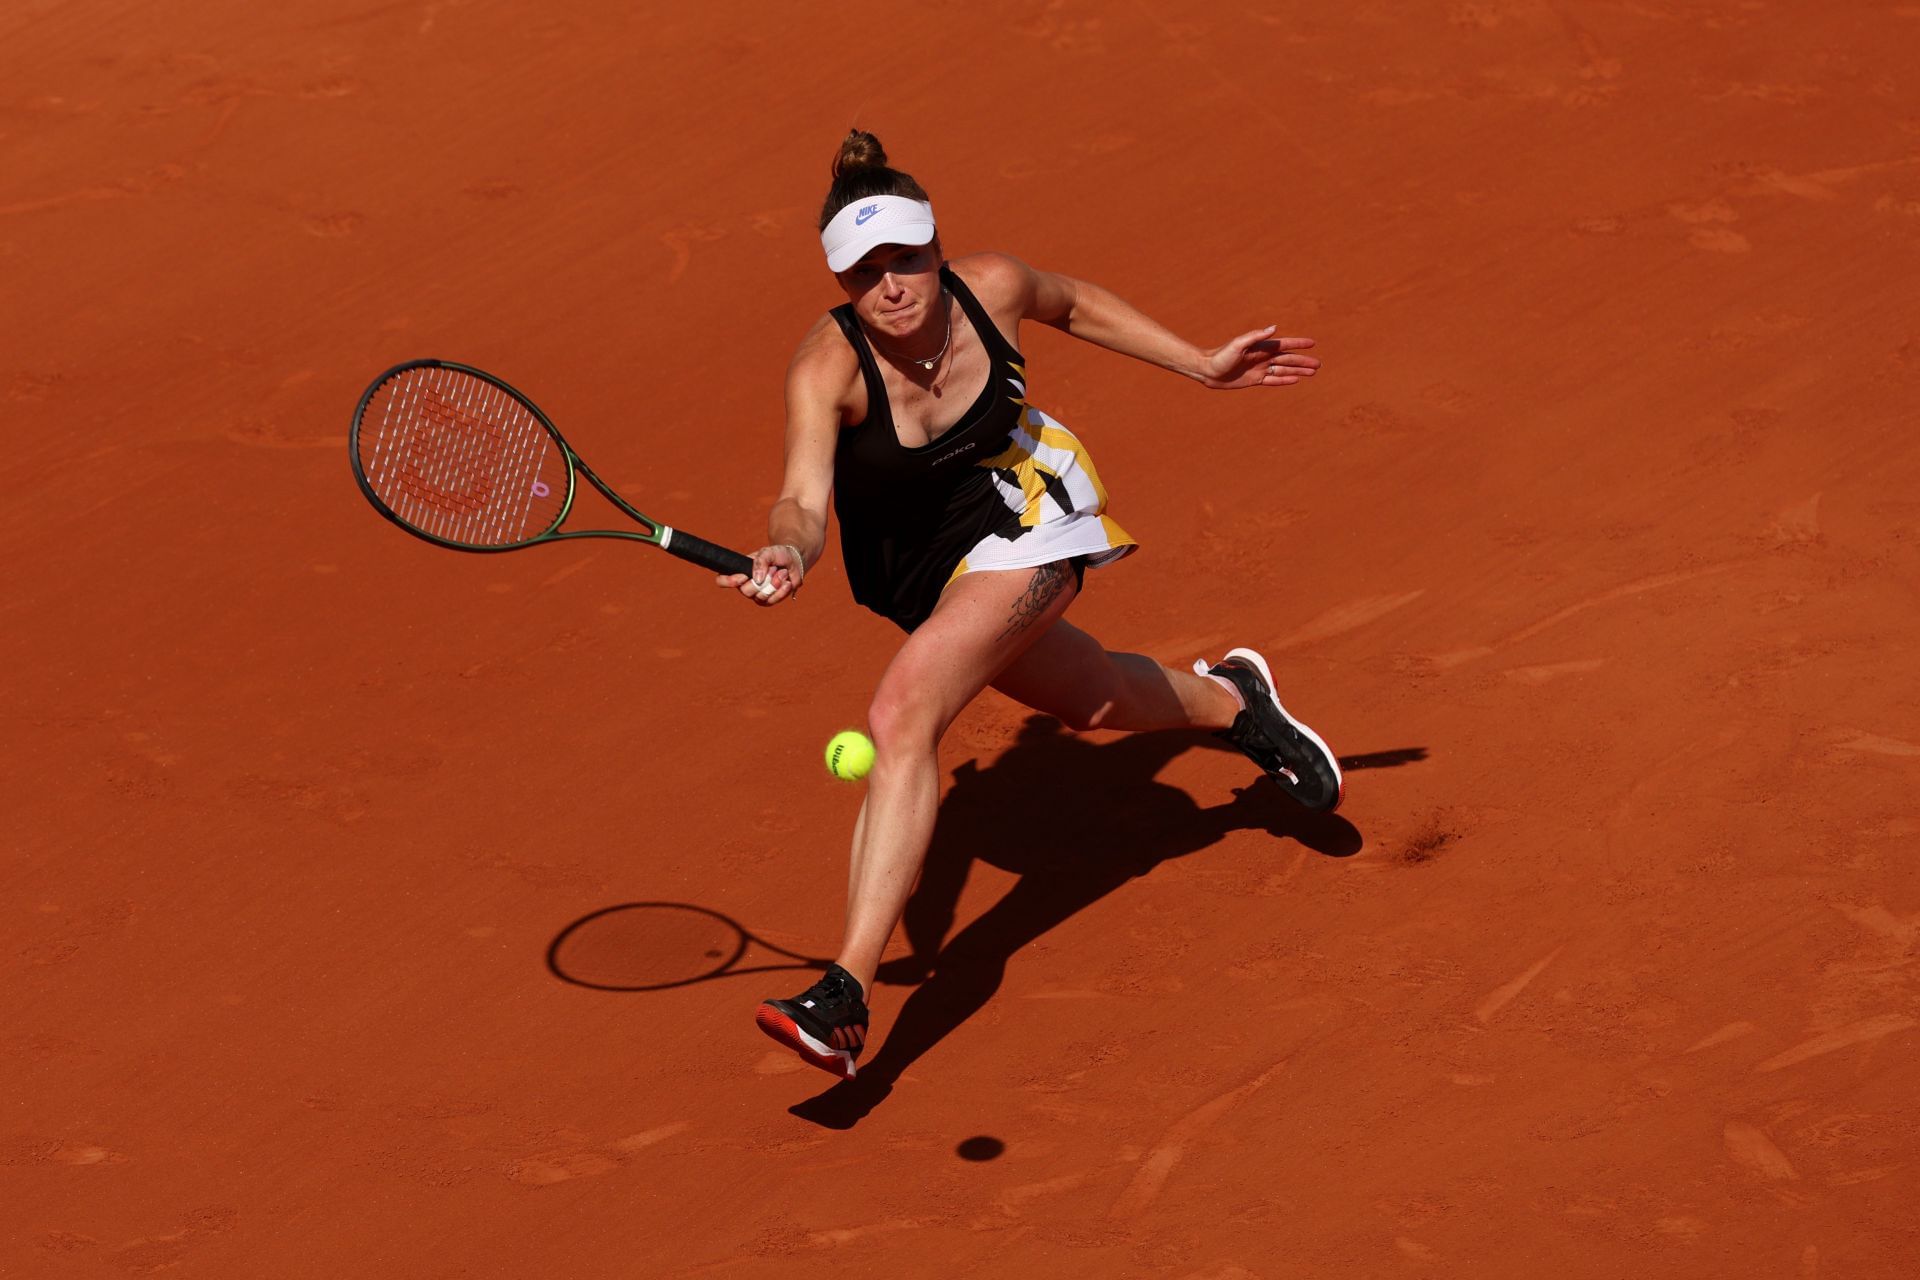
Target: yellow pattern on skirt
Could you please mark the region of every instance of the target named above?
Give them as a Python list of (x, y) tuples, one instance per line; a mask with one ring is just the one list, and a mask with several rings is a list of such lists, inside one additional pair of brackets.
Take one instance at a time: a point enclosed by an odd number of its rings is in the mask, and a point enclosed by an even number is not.
[(1105, 513), (1107, 493), (1084, 446), (1066, 427), (1029, 403), (1003, 452), (976, 464), (994, 471), (993, 483), (1010, 510), (1018, 514), (1026, 532), (1011, 540), (993, 534), (977, 543), (958, 564), (948, 582), (968, 572), (1029, 568), (1081, 556), (1089, 568), (1110, 564), (1135, 551), (1139, 545)]

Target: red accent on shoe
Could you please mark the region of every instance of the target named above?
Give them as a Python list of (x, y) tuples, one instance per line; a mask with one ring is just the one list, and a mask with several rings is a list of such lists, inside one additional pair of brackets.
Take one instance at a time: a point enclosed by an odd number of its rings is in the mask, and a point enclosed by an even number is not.
[[(850, 1055), (844, 1058), (838, 1054), (824, 1055), (813, 1049), (807, 1042), (798, 1026), (778, 1009), (764, 1002), (756, 1009), (755, 1023), (766, 1035), (797, 1054), (806, 1062), (845, 1080), (854, 1079), (855, 1067)], [(841, 1029), (835, 1028), (836, 1037)]]

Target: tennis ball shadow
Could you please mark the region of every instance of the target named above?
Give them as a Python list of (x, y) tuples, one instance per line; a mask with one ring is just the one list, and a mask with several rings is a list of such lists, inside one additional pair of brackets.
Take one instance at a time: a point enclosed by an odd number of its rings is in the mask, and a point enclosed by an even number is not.
[(999, 1139), (984, 1134), (963, 1140), (956, 1146), (956, 1153), (961, 1159), (971, 1162), (984, 1162), (996, 1159), (1005, 1152), (1005, 1143)]

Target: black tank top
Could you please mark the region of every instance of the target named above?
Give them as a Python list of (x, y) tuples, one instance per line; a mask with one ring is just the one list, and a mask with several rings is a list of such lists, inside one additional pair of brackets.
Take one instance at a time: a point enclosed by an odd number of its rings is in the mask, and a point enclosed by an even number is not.
[(985, 387), (957, 424), (926, 445), (908, 446), (900, 443), (879, 365), (850, 303), (831, 312), (859, 359), (867, 393), (866, 419), (840, 430), (836, 446), (834, 486), (843, 557), (854, 600), (911, 631), (930, 615), (953, 571), (973, 547), (989, 536), (1016, 538), (1024, 532), (1019, 515), (994, 484), (994, 471), (979, 464), (1003, 453), (1025, 410), (1025, 363), (959, 276), (943, 265), (940, 280), (964, 310), (992, 362)]

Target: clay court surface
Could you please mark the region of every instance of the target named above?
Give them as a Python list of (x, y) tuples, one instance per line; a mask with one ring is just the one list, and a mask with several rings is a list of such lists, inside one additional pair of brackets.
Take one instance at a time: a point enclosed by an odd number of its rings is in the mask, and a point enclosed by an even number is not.
[[(5, 427), (6, 845), (0, 876), (0, 1275), (31, 1277), (1169, 1276), (1898, 1277), (1920, 1261), (1920, 876), (1919, 596), (1920, 4), (1709, 3), (822, 5), (16, 1), (0, 12), (0, 389)], [(348, 412), (374, 373), (417, 355), (466, 360), (512, 380), (637, 504), (716, 541), (753, 548), (780, 480), (781, 380), (793, 341), (837, 296), (813, 231), (829, 156), (856, 115), (932, 190), (950, 253), (994, 247), (1102, 284), (1208, 344), (1266, 322), (1318, 339), (1323, 375), (1282, 393), (1224, 395), (1029, 328), (1033, 399), (1083, 436), (1142, 555), (1092, 576), (1072, 618), (1110, 644), (1178, 664), (1253, 644), (1350, 767), (1340, 815), (1309, 819), (1211, 738), (1068, 733), (988, 694), (942, 748), (950, 794), (856, 1086), (835, 1088), (754, 1031), (754, 1003), (807, 985), (804, 967), (633, 991), (731, 944), (726, 928), (637, 929), (634, 902), (690, 903), (805, 957), (833, 954), (858, 790), (821, 770), (821, 744), (862, 717), (895, 633), (853, 605), (831, 555), (796, 606), (762, 613), (656, 550), (601, 541), (463, 558), (405, 537), (364, 504), (346, 467)]]

